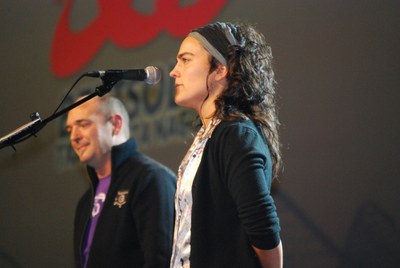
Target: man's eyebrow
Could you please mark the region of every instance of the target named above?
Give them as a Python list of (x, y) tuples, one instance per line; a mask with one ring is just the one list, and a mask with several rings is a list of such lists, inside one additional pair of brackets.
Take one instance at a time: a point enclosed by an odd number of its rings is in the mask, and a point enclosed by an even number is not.
[(66, 124), (66, 128), (71, 127), (73, 125), (79, 124), (87, 122), (91, 122), (90, 120), (86, 119), (79, 119), (75, 121), (70, 124)]

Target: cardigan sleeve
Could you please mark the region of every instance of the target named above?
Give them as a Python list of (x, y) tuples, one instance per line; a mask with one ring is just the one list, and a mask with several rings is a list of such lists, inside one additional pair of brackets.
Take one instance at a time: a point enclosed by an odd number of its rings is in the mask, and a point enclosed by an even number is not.
[(252, 245), (261, 249), (271, 249), (277, 246), (280, 241), (280, 227), (275, 205), (272, 197), (270, 193), (272, 172), (272, 164), (270, 155), (268, 149), (261, 136), (252, 124), (236, 122), (222, 126), (216, 134), (216, 138), (217, 146), (216, 155), (220, 162), (218, 166), (222, 167), (220, 175), (230, 194), (236, 206), (241, 223)]

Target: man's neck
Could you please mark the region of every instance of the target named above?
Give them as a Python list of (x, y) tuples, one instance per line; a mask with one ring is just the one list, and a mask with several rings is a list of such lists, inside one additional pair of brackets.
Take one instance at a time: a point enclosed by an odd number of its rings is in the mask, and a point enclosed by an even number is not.
[(111, 175), (111, 169), (112, 171), (111, 164), (111, 159), (108, 159), (106, 163), (100, 168), (96, 169), (96, 173), (98, 178), (101, 179)]

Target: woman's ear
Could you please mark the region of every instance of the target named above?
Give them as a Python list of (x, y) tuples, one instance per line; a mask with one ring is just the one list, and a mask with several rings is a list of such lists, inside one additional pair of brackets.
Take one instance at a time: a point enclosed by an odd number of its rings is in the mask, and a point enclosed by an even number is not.
[(226, 78), (226, 77), (228, 73), (228, 68), (222, 64), (221, 63), (217, 63), (217, 67), (215, 71), (216, 73), (215, 79), (218, 80), (220, 80)]

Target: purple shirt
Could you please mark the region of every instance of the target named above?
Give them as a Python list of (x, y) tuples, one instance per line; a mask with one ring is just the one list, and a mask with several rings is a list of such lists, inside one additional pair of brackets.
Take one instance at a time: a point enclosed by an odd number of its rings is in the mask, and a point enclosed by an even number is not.
[(106, 197), (110, 184), (111, 180), (111, 176), (109, 176), (98, 180), (100, 181), (97, 186), (96, 193), (94, 199), (93, 207), (91, 216), (89, 226), (86, 233), (87, 233), (86, 240), (84, 244), (83, 257), (83, 263), (85, 268), (86, 266), (87, 260), (90, 250), (97, 223), (101, 213)]

